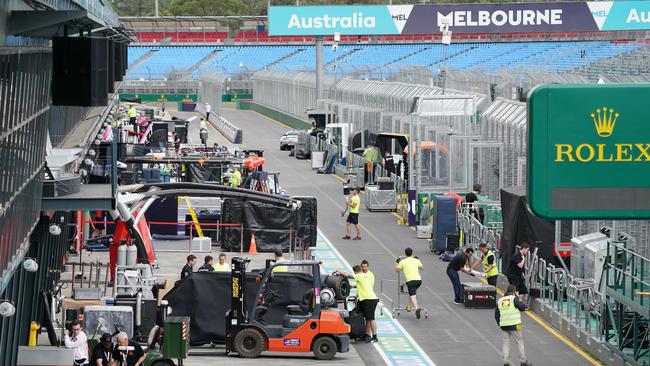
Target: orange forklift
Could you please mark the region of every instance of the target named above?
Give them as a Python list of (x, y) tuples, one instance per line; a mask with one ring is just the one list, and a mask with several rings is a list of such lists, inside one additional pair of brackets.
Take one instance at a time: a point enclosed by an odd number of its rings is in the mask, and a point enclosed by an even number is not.
[[(259, 284), (255, 305), (250, 310), (245, 302), (246, 268), (251, 259), (234, 256), (232, 263), (231, 309), (226, 313), (226, 354), (234, 352), (243, 358), (257, 358), (263, 351), (276, 352), (313, 352), (318, 360), (329, 360), (334, 358), (337, 352), (348, 352), (350, 340), (349, 336), (350, 326), (346, 323), (340, 310), (336, 309), (335, 293), (330, 289), (321, 289), (320, 269), (319, 262), (310, 260), (286, 261), (279, 263), (267, 263), (266, 270), (261, 273), (257, 280)], [(290, 275), (291, 273), (274, 273), (273, 268), (280, 267), (306, 269), (312, 273), (313, 284), (306, 297), (308, 305), (288, 305), (281, 325), (269, 325), (262, 320), (271, 303), (280, 296), (276, 292), (266, 286), (272, 281), (274, 276)]]

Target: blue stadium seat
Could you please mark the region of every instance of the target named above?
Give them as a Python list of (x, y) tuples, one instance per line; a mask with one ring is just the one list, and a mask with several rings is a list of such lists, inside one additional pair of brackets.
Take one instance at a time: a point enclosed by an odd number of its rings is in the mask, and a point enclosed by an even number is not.
[[(323, 61), (328, 72), (333, 72), (335, 64), (339, 73), (364, 70), (368, 78), (381, 78), (383, 68), (392, 69), (409, 66), (418, 66), (428, 68), (435, 73), (445, 64), (450, 71), (481, 70), (490, 73), (500, 69), (519, 68), (557, 72), (567, 71), (644, 47), (642, 44), (616, 43), (605, 41), (593, 41), (571, 42), (554, 41), (548, 42), (468, 43), (453, 43), (447, 46), (437, 43), (409, 44), (341, 44), (336, 51), (330, 46), (324, 46)], [(315, 62), (315, 47), (311, 44), (299, 45), (207, 46), (174, 46), (146, 47), (134, 46), (129, 48), (129, 66), (153, 49), (154, 54), (128, 72), (127, 79), (164, 79), (171, 71), (184, 72), (193, 71), (189, 78), (195, 79), (206, 73), (213, 72), (232, 74), (268, 69), (283, 71), (313, 70)], [(202, 64), (198, 64), (215, 50), (215, 55)]]

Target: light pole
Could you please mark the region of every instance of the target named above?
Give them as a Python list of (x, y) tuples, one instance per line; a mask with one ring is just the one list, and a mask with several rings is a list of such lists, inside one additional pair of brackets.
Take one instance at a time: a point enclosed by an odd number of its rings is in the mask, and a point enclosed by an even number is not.
[(452, 31), (449, 30), (449, 26), (450, 20), (448, 16), (441, 18), (440, 23), (440, 30), (442, 34), (441, 44), (445, 45), (444, 46), (443, 51), (444, 69), (441, 71), (443, 79), (443, 84), (442, 91), (444, 95), (446, 87), (447, 71), (447, 55), (448, 47), (451, 42)]
[[(444, 63), (443, 70), (441, 70), (443, 81), (442, 92), (443, 96), (445, 94), (447, 77), (447, 55), (448, 47), (451, 42), (452, 31), (449, 30), (450, 20), (450, 16), (445, 16), (440, 19), (440, 32), (442, 33), (441, 44), (443, 44), (443, 55)], [(450, 129), (448, 134), (449, 138), (449, 145), (447, 162), (448, 168), (449, 192), (453, 192), (453, 181), (452, 177), (453, 171), (452, 167), (453, 149), (453, 125), (450, 125)], [(445, 101), (443, 98), (443, 104)]]

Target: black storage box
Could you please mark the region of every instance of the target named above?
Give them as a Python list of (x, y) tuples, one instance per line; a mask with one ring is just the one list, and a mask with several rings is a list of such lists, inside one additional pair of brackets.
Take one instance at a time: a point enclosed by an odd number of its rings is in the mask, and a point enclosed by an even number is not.
[(462, 294), (464, 302), (466, 308), (473, 308), (492, 309), (496, 307), (496, 288), (493, 286), (485, 284), (481, 282), (477, 282), (475, 283), (466, 283), (462, 285)]

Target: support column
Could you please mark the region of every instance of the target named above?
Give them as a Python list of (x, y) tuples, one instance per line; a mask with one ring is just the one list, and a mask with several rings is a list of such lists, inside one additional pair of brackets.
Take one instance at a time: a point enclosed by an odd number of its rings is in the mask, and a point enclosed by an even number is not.
[[(323, 37), (318, 35), (315, 39), (316, 45), (316, 100), (321, 99), (323, 90)], [(316, 101), (314, 101), (314, 108), (316, 105)]]

